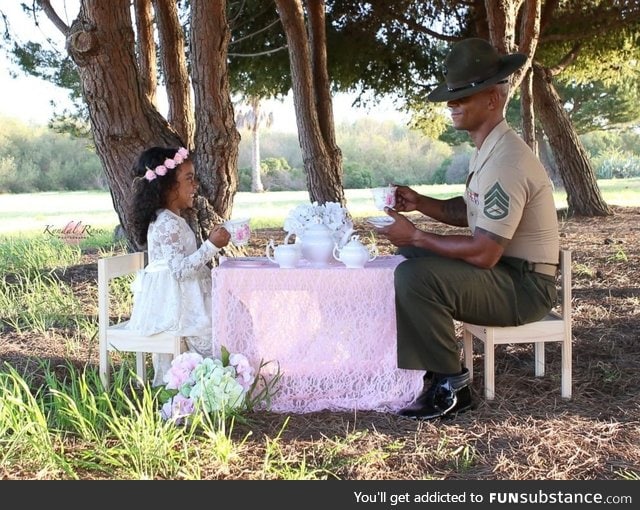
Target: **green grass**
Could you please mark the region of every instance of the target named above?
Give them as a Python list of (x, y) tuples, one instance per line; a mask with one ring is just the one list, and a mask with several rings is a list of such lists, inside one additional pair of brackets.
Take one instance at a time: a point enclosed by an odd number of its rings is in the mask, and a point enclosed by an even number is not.
[[(113, 208), (111, 195), (107, 192), (52, 192), (34, 194), (0, 195), (0, 233), (24, 233), (48, 235), (56, 229), (62, 229), (70, 222), (79, 222), (90, 230), (87, 241), (102, 236), (109, 237), (118, 223), (118, 218)], [(259, 193), (240, 192), (236, 195), (232, 217), (250, 217), (252, 229), (281, 226), (287, 213), (295, 206), (310, 201), (307, 191), (283, 191)], [(597, 181), (605, 200), (609, 205), (634, 206), (640, 205), (640, 178), (614, 179)], [(352, 215), (357, 218), (381, 214), (374, 207), (369, 189), (345, 190), (347, 206)], [(461, 195), (465, 186), (461, 185), (441, 185), (415, 186), (416, 191), (441, 199)], [(559, 189), (554, 195), (557, 207), (566, 208), (566, 193)]]
[[(116, 364), (110, 388), (106, 390), (102, 385), (95, 364), (80, 367), (73, 350), (83, 345), (96, 352), (97, 324), (95, 286), (88, 297), (78, 295), (55, 275), (81, 260), (80, 249), (53, 238), (36, 234), (29, 236), (0, 236), (0, 261), (4, 278), (0, 278), (0, 333), (26, 339), (40, 337), (64, 347), (66, 361), (33, 360), (35, 364), (18, 372), (9, 360), (0, 364), (0, 470), (6, 478), (41, 479), (194, 479), (233, 477), (259, 479), (303, 480), (340, 478), (359, 466), (375, 465), (405, 447), (402, 438), (382, 448), (372, 448), (366, 445), (366, 434), (349, 432), (326, 439), (298, 451), (282, 441), (289, 419), (269, 436), (253, 438), (251, 428), (241, 434), (234, 433), (234, 424), (241, 421), (245, 428), (251, 426), (250, 417), (241, 413), (228, 419), (209, 420), (203, 417), (181, 427), (160, 419), (158, 392), (148, 386), (141, 389), (133, 386), (135, 357), (123, 352)], [(473, 455), (453, 451), (440, 453), (454, 466), (473, 462)], [(244, 464), (248, 450), (262, 448), (261, 460), (251, 467)], [(104, 241), (96, 247), (104, 253), (110, 253), (115, 247)], [(126, 309), (124, 294), (129, 284), (123, 280), (119, 305)], [(113, 311), (114, 316), (121, 312), (118, 305)]]
[[(275, 479), (323, 479), (345, 477), (360, 465), (375, 466), (391, 456), (420, 454), (443, 463), (459, 473), (468, 472), (478, 461), (478, 454), (473, 445), (435, 437), (433, 444), (411, 445), (411, 436), (397, 438), (383, 447), (369, 447), (367, 433), (346, 431), (340, 436), (328, 437), (303, 449), (293, 449), (282, 440), (287, 421), (276, 431), (249, 444), (246, 435), (233, 434), (234, 422), (194, 422), (193, 426), (177, 427), (159, 419), (157, 398), (150, 388), (138, 389), (131, 386), (134, 357), (123, 355), (109, 391), (103, 389), (95, 368), (57, 365), (53, 367), (42, 361), (35, 372), (17, 373), (8, 362), (0, 365), (0, 471), (10, 478), (18, 473), (21, 478), (61, 479), (105, 478), (132, 479), (187, 479), (243, 477), (249, 468), (252, 478)], [(0, 332), (43, 336), (64, 346), (67, 358), (74, 359), (74, 349), (88, 345), (95, 351), (97, 324), (96, 310), (97, 294), (82, 298), (56, 277), (56, 273), (81, 262), (83, 244), (74, 247), (36, 229), (30, 234), (0, 234), (0, 310)], [(34, 197), (0, 196), (1, 205), (9, 198), (23, 208), (15, 213), (25, 219), (31, 207), (36, 222), (44, 215), (31, 205), (37, 202), (40, 211), (55, 207), (62, 222), (71, 219), (91, 224), (93, 210), (102, 215), (100, 201), (106, 197), (95, 193), (83, 205), (88, 210), (80, 211), (73, 192)], [(289, 209), (308, 198), (305, 192), (284, 192), (257, 194), (240, 194), (235, 202), (238, 214), (279, 222)], [(608, 204), (637, 205), (640, 192), (640, 179), (624, 181), (605, 181), (600, 184)], [(368, 190), (351, 190), (346, 193), (354, 216), (374, 214)], [(117, 250), (107, 233), (82, 241), (106, 254)], [(419, 187), (420, 192), (445, 198), (459, 194), (462, 186)], [(242, 465), (248, 449), (262, 447), (262, 462), (258, 468)], [(622, 470), (616, 476), (625, 479), (638, 479), (636, 471)], [(618, 261), (624, 260), (628, 255), (621, 247), (611, 256)], [(578, 265), (574, 269), (576, 274), (592, 270)], [(4, 222), (11, 212), (3, 211), (0, 217)], [(122, 293), (128, 290), (128, 282), (122, 281)], [(64, 204), (72, 204), (76, 208), (65, 211)], [(124, 295), (119, 301), (128, 310)], [(611, 372), (607, 377), (619, 377), (618, 372)]]

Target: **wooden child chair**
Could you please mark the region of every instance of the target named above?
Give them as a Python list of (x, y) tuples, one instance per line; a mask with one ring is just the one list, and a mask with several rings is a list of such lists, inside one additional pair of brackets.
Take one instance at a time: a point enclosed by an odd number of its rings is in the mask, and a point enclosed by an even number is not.
[(539, 321), (515, 327), (493, 327), (463, 323), (463, 338), (464, 364), (473, 378), (473, 336), (484, 343), (484, 373), (485, 399), (492, 400), (495, 396), (495, 382), (494, 349), (496, 345), (515, 343), (534, 343), (535, 375), (541, 378), (545, 372), (545, 360), (544, 351), (546, 342), (562, 342), (561, 396), (567, 399), (571, 398), (572, 386), (572, 353), (571, 302), (572, 295), (571, 286), (571, 250), (560, 250), (560, 314), (552, 311)]
[(99, 373), (104, 387), (108, 388), (110, 381), (110, 353), (115, 351), (136, 353), (136, 373), (140, 384), (144, 384), (146, 380), (145, 353), (165, 353), (177, 356), (186, 350), (183, 337), (177, 336), (170, 332), (164, 332), (148, 336), (139, 335), (132, 331), (126, 329), (127, 320), (114, 324), (110, 324), (109, 308), (110, 302), (110, 281), (114, 278), (136, 273), (139, 270), (144, 268), (145, 260), (144, 252), (133, 253), (98, 259), (98, 294), (99, 316)]

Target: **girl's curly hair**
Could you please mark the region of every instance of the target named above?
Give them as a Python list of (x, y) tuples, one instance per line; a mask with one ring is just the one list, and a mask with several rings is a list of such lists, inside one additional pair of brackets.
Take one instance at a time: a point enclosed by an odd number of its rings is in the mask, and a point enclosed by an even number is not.
[(140, 246), (145, 246), (147, 242), (147, 233), (149, 224), (157, 218), (157, 210), (166, 206), (168, 193), (177, 185), (177, 168), (169, 169), (166, 174), (149, 181), (144, 176), (148, 169), (153, 169), (163, 164), (166, 159), (172, 159), (180, 148), (176, 147), (153, 147), (144, 151), (140, 156), (134, 168), (134, 177), (133, 181), (134, 191), (134, 199), (132, 203), (131, 218), (132, 236)]

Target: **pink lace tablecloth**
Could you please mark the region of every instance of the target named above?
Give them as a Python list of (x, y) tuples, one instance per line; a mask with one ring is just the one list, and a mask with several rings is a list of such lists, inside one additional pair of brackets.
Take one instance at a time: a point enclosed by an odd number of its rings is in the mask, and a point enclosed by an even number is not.
[(303, 413), (325, 410), (340, 411), (367, 410), (394, 411), (413, 400), (422, 387), (422, 371), (397, 369), (393, 270), (403, 258), (399, 256), (378, 257), (361, 269), (349, 269), (337, 262), (325, 268), (316, 268), (303, 264), (295, 269), (282, 269), (265, 258), (228, 258), (212, 271), (213, 305), (213, 340), (215, 353), (223, 345), (231, 352), (244, 353), (255, 367), (262, 361), (271, 362), (262, 369), (266, 376), (274, 372), (278, 363), (282, 376), (270, 407), (274, 412)]

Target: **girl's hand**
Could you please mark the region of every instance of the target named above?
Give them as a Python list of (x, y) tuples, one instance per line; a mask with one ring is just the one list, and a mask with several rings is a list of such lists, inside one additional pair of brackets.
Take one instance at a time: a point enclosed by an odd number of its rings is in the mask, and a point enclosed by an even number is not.
[(229, 232), (221, 225), (216, 225), (211, 231), (208, 238), (217, 248), (221, 248), (225, 246), (229, 243), (231, 237)]

